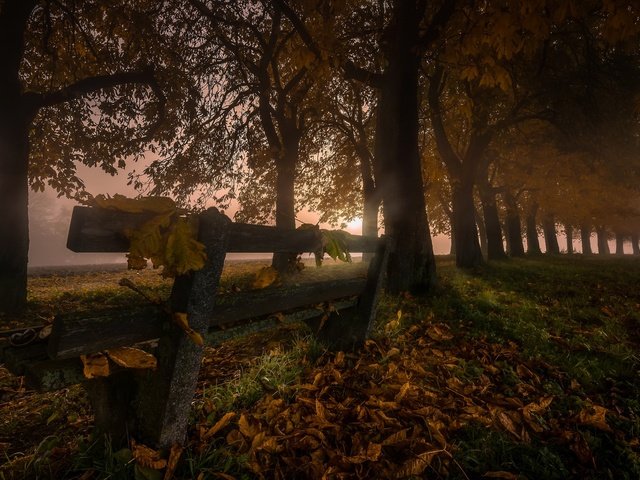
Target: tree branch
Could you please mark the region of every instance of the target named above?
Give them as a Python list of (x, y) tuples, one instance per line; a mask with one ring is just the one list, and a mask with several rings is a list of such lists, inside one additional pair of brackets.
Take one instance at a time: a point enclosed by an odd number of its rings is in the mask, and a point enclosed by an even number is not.
[(285, 0), (272, 0), (273, 4), (277, 8), (287, 17), (294, 27), (300, 37), (309, 50), (315, 55), (318, 60), (322, 60), (322, 54), (320, 49), (313, 39), (301, 18), (297, 14)]
[(425, 49), (431, 45), (439, 36), (456, 9), (456, 0), (445, 0), (438, 11), (434, 15), (429, 25), (424, 32), (420, 35), (419, 42), (419, 46), (423, 49)]
[(444, 79), (444, 69), (438, 65), (430, 81), (428, 93), (428, 100), (430, 108), (430, 115), (437, 147), (441, 157), (447, 168), (451, 174), (459, 178), (462, 173), (462, 163), (459, 157), (454, 150), (450, 142), (444, 125), (440, 103), (440, 95)]
[(352, 61), (348, 60), (342, 66), (345, 80), (356, 80), (372, 88), (380, 89), (382, 86), (383, 74), (372, 72), (363, 68), (356, 66)]
[(41, 108), (62, 103), (79, 98), (88, 94), (126, 84), (139, 84), (149, 86), (164, 104), (164, 95), (159, 87), (151, 69), (142, 71), (128, 72), (119, 72), (112, 74), (100, 75), (86, 78), (66, 86), (56, 91), (44, 93), (29, 93), (32, 104), (35, 108)]

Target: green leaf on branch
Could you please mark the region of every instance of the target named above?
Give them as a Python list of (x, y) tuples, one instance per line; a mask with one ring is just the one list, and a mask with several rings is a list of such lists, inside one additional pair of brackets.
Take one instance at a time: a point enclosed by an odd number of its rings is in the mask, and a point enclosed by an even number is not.
[(348, 250), (348, 239), (350, 235), (348, 232), (339, 230), (327, 230), (321, 229), (323, 249), (333, 260), (339, 260), (345, 262), (352, 262), (351, 256)]
[(129, 269), (146, 269), (147, 259), (151, 260), (154, 268), (163, 267), (163, 277), (173, 277), (200, 269), (204, 266), (206, 258), (204, 245), (196, 240), (197, 236), (197, 223), (195, 218), (188, 218), (184, 216), (184, 211), (180, 210), (172, 199), (165, 197), (145, 197), (133, 199), (117, 194), (112, 197), (106, 197), (100, 194), (94, 198), (92, 203), (96, 207), (130, 213), (144, 213), (153, 214), (151, 218), (135, 229), (127, 229), (123, 233), (130, 240), (129, 252), (127, 256)]

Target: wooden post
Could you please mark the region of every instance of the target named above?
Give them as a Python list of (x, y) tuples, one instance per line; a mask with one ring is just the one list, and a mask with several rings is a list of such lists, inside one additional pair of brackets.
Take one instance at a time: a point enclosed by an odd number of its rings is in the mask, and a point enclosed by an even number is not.
[[(158, 369), (146, 375), (141, 381), (136, 407), (138, 424), (137, 428), (140, 439), (163, 448), (184, 442), (190, 410), (201, 362), (203, 347), (195, 344), (178, 326), (170, 324), (165, 334), (160, 338), (157, 352), (158, 360)], [(191, 275), (176, 278), (171, 296), (172, 309), (179, 312), (187, 312), (190, 326), (204, 337), (213, 313), (215, 295), (224, 262), (227, 247), (229, 219), (215, 209), (210, 209), (200, 215), (199, 239), (206, 247), (207, 261), (205, 267)]]
[(380, 243), (376, 252), (374, 259), (370, 261), (365, 287), (359, 298), (358, 303), (350, 316), (347, 310), (338, 314), (334, 313), (330, 315), (325, 324), (318, 334), (319, 339), (326, 343), (331, 349), (355, 349), (362, 345), (370, 335), (375, 318), (377, 301), (383, 285), (387, 265), (390, 253), (393, 249), (390, 238)]

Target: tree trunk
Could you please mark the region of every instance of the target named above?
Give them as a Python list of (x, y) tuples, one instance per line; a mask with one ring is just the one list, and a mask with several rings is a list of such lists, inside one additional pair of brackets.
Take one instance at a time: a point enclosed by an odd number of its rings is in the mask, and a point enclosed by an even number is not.
[(473, 184), (469, 184), (465, 182), (464, 184), (454, 184), (452, 191), (452, 203), (453, 223), (452, 228), (455, 233), (456, 249), (456, 265), (461, 268), (471, 268), (483, 263), (482, 254), (478, 238), (478, 232), (475, 220), (475, 207), (473, 197)]
[(484, 221), (487, 239), (487, 258), (491, 260), (506, 258), (503, 242), (502, 233), (495, 194), (493, 191), (487, 191), (483, 188), (479, 188), (479, 192), (483, 211)]
[(555, 222), (553, 216), (554, 215), (545, 215), (542, 221), (542, 224), (545, 242), (546, 252), (548, 254), (552, 254), (556, 255), (560, 253), (559, 246), (557, 238)]
[(632, 249), (633, 255), (640, 255), (640, 239), (638, 234), (632, 234), (631, 237)]
[(538, 208), (537, 204), (534, 204), (529, 212), (526, 217), (526, 226), (527, 248), (527, 253), (530, 255), (539, 255), (542, 253), (541, 251), (537, 228), (536, 216)]
[(610, 253), (608, 242), (608, 236), (606, 231), (604, 227), (597, 227), (596, 230), (598, 250), (598, 255), (609, 255)]
[(476, 207), (474, 214), (478, 230), (480, 247), (483, 257), (483, 258), (487, 258), (488, 254), (487, 249), (488, 251), (487, 242), (487, 235), (484, 217)]
[[(300, 136), (298, 131), (293, 127), (281, 126), (281, 130), (283, 138), (283, 150), (276, 164), (277, 175), (276, 184), (276, 210), (275, 215), (276, 223), (276, 227), (286, 229), (295, 230), (295, 197), (294, 193), (295, 175), (295, 168), (298, 160)], [(272, 261), (272, 266), (279, 272), (284, 273), (295, 268), (296, 253), (274, 253)]]
[(569, 224), (565, 225), (565, 232), (567, 244), (567, 254), (571, 254), (570, 255), (574, 253), (573, 244), (573, 227)]
[(524, 256), (524, 249), (522, 239), (522, 234), (521, 221), (515, 198), (508, 191), (505, 195), (506, 215), (506, 223), (508, 252), (510, 257), (520, 257)]
[[(455, 256), (456, 254), (456, 250), (455, 233), (451, 227), (450, 236), (450, 242), (451, 242), (449, 254), (451, 256)], [(450, 225), (453, 225), (453, 221), (450, 217)]]
[[(378, 236), (378, 217), (380, 202), (380, 198), (377, 191), (372, 170), (372, 157), (368, 148), (366, 145), (359, 144), (356, 148), (359, 160), (362, 184), (363, 192), (363, 207), (362, 230), (362, 235), (367, 236)], [(373, 257), (375, 253), (363, 253), (363, 261), (370, 261)]]
[(36, 3), (32, 0), (6, 0), (0, 8), (0, 99), (0, 216), (3, 225), (0, 229), (0, 312), (13, 312), (22, 309), (26, 302), (27, 269), (29, 240), (28, 219), (28, 194), (29, 130), (33, 113), (28, 107), (25, 98), (22, 94), (19, 76), (19, 70), (24, 48), (24, 35), (27, 20)]
[(395, 243), (388, 264), (387, 290), (391, 293), (398, 293), (402, 291), (427, 292), (435, 283), (435, 262), (424, 200), (424, 189), (418, 145), (419, 122), (418, 117), (418, 77), (420, 58), (417, 51), (419, 25), (421, 17), (414, 2), (396, 0), (393, 4), (393, 17), (390, 26), (388, 50), (386, 54), (387, 66), (383, 75), (380, 96), (380, 114), (378, 118), (376, 137), (376, 161), (382, 174), (378, 179), (384, 206), (385, 232)]
[(592, 253), (591, 245), (590, 241), (591, 235), (591, 228), (585, 224), (580, 225), (580, 231), (582, 250), (583, 255), (591, 255)]
[(621, 256), (624, 255), (624, 236), (621, 234), (616, 232), (616, 252), (615, 252), (617, 256)]

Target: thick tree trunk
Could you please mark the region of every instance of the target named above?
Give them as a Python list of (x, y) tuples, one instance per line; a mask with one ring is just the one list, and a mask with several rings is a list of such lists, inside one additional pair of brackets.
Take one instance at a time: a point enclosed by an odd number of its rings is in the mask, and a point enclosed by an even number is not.
[(6, 0), (0, 7), (0, 94), (0, 216), (2, 223), (0, 230), (0, 312), (12, 312), (22, 309), (26, 302), (26, 289), (29, 240), (28, 221), (28, 196), (29, 130), (33, 113), (27, 106), (25, 99), (22, 95), (19, 77), (19, 69), (24, 47), (24, 35), (27, 20), (36, 3), (32, 0)]
[(453, 188), (452, 195), (453, 231), (455, 232), (456, 250), (456, 266), (463, 268), (471, 268), (476, 266), (482, 264), (483, 260), (478, 237), (478, 232), (475, 220), (475, 207), (473, 197), (473, 184), (463, 184)]
[(546, 251), (547, 254), (559, 254), (560, 252), (559, 246), (557, 238), (556, 228), (554, 219), (552, 215), (545, 215), (542, 221), (542, 226), (544, 235)]
[[(293, 128), (288, 129), (281, 126), (284, 147), (280, 157), (278, 158), (276, 166), (277, 171), (276, 188), (276, 207), (275, 218), (277, 227), (286, 229), (295, 230), (295, 197), (294, 193), (295, 175), (295, 168), (298, 160), (300, 136), (298, 132)], [(272, 261), (272, 266), (279, 272), (284, 273), (295, 268), (296, 253), (274, 253)]]
[(624, 235), (621, 234), (616, 232), (616, 250), (615, 255), (620, 256), (624, 255)]
[(483, 212), (487, 241), (487, 258), (491, 260), (506, 258), (503, 242), (502, 233), (495, 194), (491, 191), (485, 191), (485, 189), (479, 189)]
[(542, 253), (541, 251), (537, 228), (536, 216), (538, 207), (535, 203), (529, 212), (526, 217), (526, 226), (527, 248), (527, 253), (530, 255), (539, 255)]
[(608, 236), (605, 227), (597, 227), (596, 230), (598, 250), (598, 255), (609, 255), (610, 253), (608, 242)]
[(632, 234), (631, 236), (632, 250), (633, 255), (640, 255), (640, 236), (637, 234)]
[(380, 114), (378, 118), (376, 137), (376, 160), (382, 175), (377, 179), (383, 201), (385, 220), (385, 233), (396, 243), (390, 255), (386, 290), (394, 294), (402, 291), (425, 292), (435, 284), (435, 261), (426, 213), (421, 164), (418, 148), (418, 88), (419, 56), (417, 51), (419, 24), (422, 13), (417, 11), (416, 2), (411, 2), (396, 0), (393, 5), (393, 18), (390, 26), (388, 50), (386, 56), (388, 62), (382, 80), (380, 95)]
[(567, 246), (567, 254), (571, 254), (570, 255), (574, 253), (573, 244), (573, 227), (569, 224), (565, 225), (565, 231)]
[(583, 255), (592, 255), (591, 242), (590, 244), (591, 234), (591, 227), (585, 224), (580, 225), (580, 231), (582, 250)]
[(506, 217), (506, 224), (508, 253), (510, 257), (521, 257), (525, 255), (522, 239), (522, 234), (521, 221), (515, 198), (509, 193), (505, 193)]

